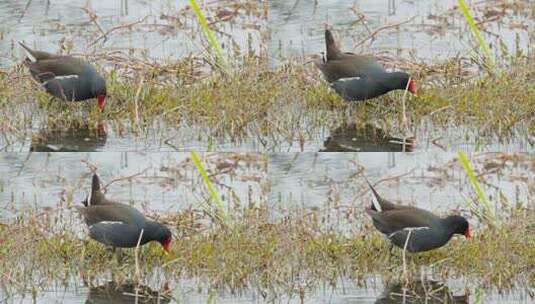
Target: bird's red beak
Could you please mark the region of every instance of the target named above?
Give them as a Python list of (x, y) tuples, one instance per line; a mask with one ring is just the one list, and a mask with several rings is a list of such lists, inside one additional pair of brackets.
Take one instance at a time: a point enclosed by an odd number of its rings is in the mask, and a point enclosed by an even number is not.
[(106, 103), (106, 95), (98, 95), (97, 98), (97, 106), (101, 109), (99, 110), (104, 110), (104, 107)]
[(417, 94), (417, 88), (415, 83), (411, 78), (409, 81), (408, 87), (408, 91), (415, 95)]
[(468, 239), (472, 238), (471, 237), (471, 234), (470, 229), (468, 226), (464, 233), (464, 236)]
[(162, 245), (163, 248), (167, 255), (170, 252), (171, 238), (167, 238), (169, 239), (166, 239)]

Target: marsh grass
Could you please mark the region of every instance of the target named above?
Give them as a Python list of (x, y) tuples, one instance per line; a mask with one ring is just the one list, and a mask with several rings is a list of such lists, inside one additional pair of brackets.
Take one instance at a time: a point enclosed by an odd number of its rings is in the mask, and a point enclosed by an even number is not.
[(480, 220), (483, 220), (491, 226), (497, 229), (500, 224), (493, 210), (490, 202), (488, 199), (475, 175), (474, 171), (465, 153), (460, 150), (457, 154), (457, 158), (461, 164), (463, 168), (474, 191), (477, 195), (478, 200), (481, 207), (480, 207), (474, 202), (470, 204), (470, 210), (478, 216)]
[(225, 72), (228, 68), (226, 62), (226, 61), (223, 57), (223, 52), (220, 46), (208, 24), (205, 17), (195, 0), (190, 0), (190, 5), (197, 17), (197, 19), (207, 39), (212, 50), (215, 54), (218, 62), (221, 67), (222, 67)]
[[(256, 57), (247, 58), (230, 74), (215, 74), (187, 83), (172, 76), (157, 76), (137, 71), (132, 76), (121, 76), (116, 72), (108, 74), (108, 90), (111, 94), (107, 109), (102, 113), (96, 109), (93, 101), (70, 104), (53, 99), (36, 86), (23, 71), (16, 69), (9, 72), (8, 77), (0, 77), (0, 114), (6, 118), (2, 123), (6, 139), (5, 148), (12, 143), (26, 140), (24, 134), (37, 129), (63, 129), (79, 125), (93, 125), (99, 121), (106, 121), (121, 133), (126, 132), (141, 135), (151, 131), (155, 124), (164, 124), (167, 128), (196, 127), (202, 138), (223, 138), (237, 145), (251, 139), (257, 140), (266, 149), (279, 149), (284, 146), (316, 140), (324, 130), (333, 129), (344, 123), (373, 124), (394, 135), (405, 133), (399, 119), (399, 110), (395, 105), (403, 92), (395, 92), (367, 102), (357, 103), (346, 103), (329, 89), (313, 66), (293, 63), (274, 69), (268, 68), (266, 60)], [(491, 75), (460, 82), (454, 75), (450, 80), (446, 79), (440, 84), (423, 85), (417, 97), (407, 99), (407, 115), (412, 127), (410, 131), (416, 133), (424, 140), (430, 136), (420, 129), (423, 122), (430, 122), (435, 130), (447, 129), (454, 125), (483, 137), (494, 138), (507, 141), (521, 130), (531, 134), (535, 128), (535, 92), (529, 84), (534, 80), (531, 64), (516, 67), (499, 79)]]
[[(384, 262), (388, 254), (388, 242), (370, 225), (364, 225), (357, 233), (345, 234), (325, 227), (319, 214), (303, 210), (290, 211), (284, 218), (274, 219), (267, 208), (247, 207), (227, 226), (209, 224), (211, 220), (202, 211), (190, 210), (162, 219), (171, 227), (182, 227), (173, 234), (180, 236), (173, 242), (171, 256), (164, 255), (158, 243), (140, 247), (139, 266), (139, 283), (160, 286), (165, 282), (197, 277), (201, 288), (212, 290), (226, 290), (233, 294), (246, 290), (258, 290), (263, 296), (305, 295), (325, 284), (335, 289), (340, 279), (351, 279), (359, 286), (366, 286), (370, 275), (380, 276), (385, 280), (395, 280), (400, 278), (402, 268), (401, 251), (396, 249), (388, 264)], [(134, 250), (122, 250), (122, 259), (118, 262), (111, 252), (87, 237), (79, 236), (67, 226), (77, 224), (69, 211), (58, 209), (38, 214), (28, 211), (0, 228), (1, 254), (0, 264), (7, 294), (14, 293), (26, 293), (32, 290), (45, 290), (59, 284), (70, 284), (74, 281), (92, 286), (113, 278), (117, 282), (133, 280), (136, 275)], [(443, 248), (431, 252), (408, 255), (408, 270), (411, 280), (420, 278), (418, 274), (421, 268), (428, 268), (434, 277), (445, 281), (452, 277), (465, 277), (471, 286), (504, 290), (511, 288), (527, 288), (535, 285), (535, 274), (532, 268), (535, 251), (534, 214), (526, 209), (515, 208), (502, 212), (503, 226), (497, 230), (483, 225), (470, 240), (454, 238)], [(354, 216), (364, 223), (368, 220), (361, 213)]]
[(458, 0), (459, 9), (460, 9), (470, 29), (471, 30), (484, 54), (486, 63), (488, 69), (494, 72), (495, 66), (495, 61), (489, 46), (481, 34), (478, 28), (475, 23), (474, 19), (471, 14), (464, 0)]
[(208, 192), (212, 202), (215, 206), (215, 213), (211, 211), (210, 205), (202, 209), (207, 213), (213, 215), (213, 218), (219, 220), (221, 224), (225, 225), (228, 221), (226, 209), (223, 205), (223, 203), (221, 199), (202, 164), (195, 150), (190, 152), (191, 159), (200, 175), (202, 180), (205, 187)]

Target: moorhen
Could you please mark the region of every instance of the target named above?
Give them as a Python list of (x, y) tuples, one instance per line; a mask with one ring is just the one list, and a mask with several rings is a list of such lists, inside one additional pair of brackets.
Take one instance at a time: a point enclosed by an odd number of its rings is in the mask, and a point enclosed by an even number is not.
[(28, 67), (33, 78), (42, 85), (49, 94), (66, 101), (80, 101), (93, 98), (97, 98), (97, 105), (102, 111), (105, 105), (106, 95), (106, 85), (105, 80), (96, 70), (92, 65), (78, 58), (66, 55), (56, 55), (41, 51), (33, 50), (21, 42), (18, 43), (25, 49), (27, 56), (23, 63)]
[[(466, 238), (470, 238), (470, 230), (468, 221), (464, 217), (457, 215), (452, 215), (445, 218), (439, 217), (428, 211), (416, 207), (399, 205), (390, 202), (380, 197), (372, 185), (366, 180), (372, 192), (375, 203), (372, 202), (371, 208), (366, 208), (366, 213), (371, 216), (375, 228), (387, 236), (393, 244), (403, 249), (410, 231), (410, 237), (407, 243), (406, 251), (413, 252), (419, 252), (426, 251), (438, 248), (446, 244), (454, 234), (463, 234)], [(382, 210), (377, 210), (377, 205)]]
[(85, 207), (77, 207), (78, 211), (82, 214), (89, 228), (89, 234), (91, 238), (105, 245), (116, 247), (129, 248), (136, 247), (142, 230), (143, 232), (139, 245), (143, 245), (151, 241), (156, 241), (160, 243), (166, 252), (169, 252), (172, 236), (170, 231), (165, 225), (149, 220), (135, 208), (124, 204), (107, 200), (100, 190), (100, 184), (98, 176), (95, 174), (92, 181), (92, 189), (91, 193), (83, 203)]
[(337, 46), (332, 34), (329, 30), (325, 30), (326, 54), (321, 58), (314, 61), (315, 64), (321, 71), (334, 90), (345, 99), (354, 101), (370, 99), (384, 94), (390, 91), (399, 89), (404, 90), (406, 89), (415, 95), (417, 91), (415, 82), (411, 79), (409, 74), (402, 72), (387, 72), (384, 68), (374, 57), (356, 54), (348, 52), (341, 52)]

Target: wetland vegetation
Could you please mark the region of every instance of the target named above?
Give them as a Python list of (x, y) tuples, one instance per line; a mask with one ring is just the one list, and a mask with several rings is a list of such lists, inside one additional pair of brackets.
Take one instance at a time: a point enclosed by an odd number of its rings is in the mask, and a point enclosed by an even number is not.
[[(158, 171), (141, 167), (137, 169), (140, 173), (112, 179), (107, 186), (108, 190), (137, 181), (155, 180), (152, 206), (158, 206), (159, 191), (168, 191), (167, 183), (194, 184), (197, 192), (188, 205), (169, 199), (163, 212), (155, 213), (146, 208), (144, 212), (173, 229), (172, 254), (165, 255), (158, 244), (141, 247), (138, 259), (133, 249), (121, 250), (120, 256), (87, 237), (80, 219), (73, 210), (80, 193), (63, 194), (61, 201), (48, 207), (23, 208), (13, 216), (3, 219), (0, 228), (1, 255), (0, 264), (3, 278), (2, 293), (6, 299), (24, 294), (39, 298), (46, 290), (83, 290), (100, 286), (111, 280), (120, 286), (134, 282), (158, 291), (168, 299), (179, 302), (186, 301), (190, 297), (233, 299), (243, 297), (260, 301), (283, 302), (287, 299), (298, 302), (321, 301), (317, 298), (319, 290), (334, 295), (352, 294), (352, 290), (375, 290), (398, 283), (407, 291), (419, 289), (419, 282), (445, 282), (455, 296), (464, 295), (475, 301), (479, 296), (492, 303), (492, 294), (514, 294), (514, 301), (530, 301), (535, 287), (535, 233), (532, 193), (534, 160), (532, 156), (521, 154), (482, 154), (470, 159), (473, 172), (480, 182), (481, 189), (495, 207), (491, 210), (499, 219), (495, 221), (484, 214), (481, 199), (463, 177), (462, 162), (455, 158), (443, 163), (435, 163), (420, 173), (412, 169), (391, 175), (383, 175), (378, 184), (398, 185), (404, 188), (418, 180), (420, 197), (431, 189), (444, 191), (447, 184), (465, 184), (469, 196), (459, 195), (467, 201), (445, 202), (437, 197), (425, 205), (427, 209), (448, 210), (457, 205), (456, 211), (466, 215), (473, 226), (473, 237), (468, 240), (456, 237), (443, 248), (425, 253), (408, 255), (405, 274), (401, 250), (395, 249), (391, 255), (387, 240), (373, 228), (363, 209), (370, 204), (370, 196), (360, 174), (368, 172), (360, 163), (349, 165), (355, 173), (341, 180), (348, 187), (331, 180), (339, 171), (324, 171), (325, 177), (320, 178), (329, 189), (317, 206), (297, 203), (268, 189), (265, 195), (251, 195), (251, 186), (260, 183), (264, 187), (276, 181), (254, 177), (255, 170), (266, 170), (265, 159), (245, 154), (217, 153), (201, 157), (201, 164), (207, 171), (217, 196), (226, 198), (220, 211), (190, 158), (185, 157), (177, 164), (165, 166)], [(303, 190), (286, 180), (286, 191), (298, 197)], [(226, 194), (233, 182), (250, 184), (236, 188), (233, 195)], [(58, 178), (45, 182), (62, 185), (68, 179)], [(99, 156), (90, 164), (97, 166), (107, 157)], [(349, 188), (358, 195), (345, 197)], [(58, 159), (48, 161), (52, 169)], [(301, 180), (290, 173), (289, 179)], [(267, 171), (277, 170), (271, 164)], [(11, 187), (6, 183), (3, 187), (7, 190)], [(136, 197), (139, 190), (129, 195)]]
[[(149, 302), (233, 303), (237, 301), (283, 303), (400, 303), (399, 294), (410, 303), (531, 303), (535, 298), (535, 158), (531, 153), (535, 144), (535, 65), (532, 47), (535, 6), (527, 0), (470, 2), (468, 18), (454, 1), (388, 1), (388, 11), (376, 1), (295, 1), (273, 0), (203, 1), (200, 16), (187, 2), (120, 0), (120, 10), (105, 1), (0, 2), (0, 15), (6, 13), (6, 25), (0, 27), (0, 164), (0, 252), (0, 302), (78, 302), (118, 291), (121, 296), (141, 295)], [(408, 255), (405, 263), (401, 249), (390, 252), (387, 240), (374, 229), (364, 210), (370, 202), (363, 174), (374, 180), (387, 198), (428, 209), (442, 215), (456, 213), (465, 215), (474, 229), (471, 240), (454, 238), (445, 247), (425, 253)], [(172, 253), (166, 256), (157, 244), (115, 253), (90, 239), (73, 207), (87, 195), (88, 177), (96, 171), (107, 180), (106, 191), (173, 229)], [(325, 25), (332, 29), (345, 50), (373, 54), (389, 69), (408, 71), (417, 81), (418, 96), (395, 92), (366, 102), (348, 103), (331, 90), (311, 61), (325, 48), (322, 37)], [(18, 32), (31, 47), (82, 57), (93, 63), (106, 78), (109, 99), (102, 113), (92, 102), (61, 103), (40, 90), (21, 63), (21, 53), (15, 48)], [(164, 153), (189, 150), (285, 152), (320, 151), (412, 151), (404, 154), (314, 153), (241, 154), (237, 153)], [(119, 153), (25, 153), (29, 151), (140, 151)], [(216, 39), (217, 49), (207, 36), (206, 24)], [(473, 26), (478, 28), (483, 39), (477, 39)]]
[[(105, 72), (110, 96), (109, 106), (102, 114), (89, 103), (67, 104), (54, 100), (39, 90), (19, 63), (7, 67), (0, 76), (0, 107), (3, 150), (26, 149), (35, 133), (78, 128), (98, 131), (98, 124), (110, 130), (107, 142), (97, 149), (103, 149), (116, 142), (126, 141), (126, 147), (119, 145), (114, 150), (128, 149), (128, 144), (136, 149), (181, 151), (196, 148), (204, 150), (319, 151), (330, 132), (348, 123), (362, 128), (369, 124), (381, 129), (387, 136), (416, 138), (416, 149), (441, 149), (453, 151), (460, 147), (476, 150), (482, 149), (529, 150), (533, 145), (534, 120), (533, 57), (530, 49), (522, 46), (529, 43), (532, 7), (524, 1), (502, 2), (495, 8), (480, 4), (471, 7), (482, 32), (489, 37), (489, 43), (500, 43), (500, 47), (491, 49), (497, 61), (494, 69), (489, 68), (477, 49), (459, 50), (456, 55), (431, 61), (405, 56), (404, 44), (398, 51), (403, 55), (397, 55), (391, 50), (378, 52), (377, 58), (388, 67), (407, 71), (416, 79), (420, 95), (408, 97), (406, 117), (402, 117), (402, 93), (394, 93), (365, 102), (355, 103), (345, 102), (329, 89), (317, 70), (308, 61), (315, 53), (307, 53), (302, 56), (289, 55), (274, 65), (272, 51), (265, 50), (271, 44), (269, 32), (285, 27), (276, 23), (273, 30), (266, 26), (268, 3), (244, 0), (236, 3), (224, 1), (209, 5), (205, 10), (220, 43), (226, 46), (224, 53), (228, 65), (221, 69), (203, 37), (203, 33), (188, 6), (177, 11), (175, 18), (161, 16), (167, 30), (154, 33), (160, 35), (184, 35), (186, 31), (195, 31), (194, 42), (201, 44), (202, 53), (189, 50), (189, 55), (178, 58), (164, 57), (157, 60), (141, 56), (135, 49), (96, 51), (80, 54), (96, 64)], [(463, 21), (461, 11), (447, 10), (427, 17), (427, 21), (410, 23), (410, 32), (402, 24), (372, 32), (370, 45), (378, 35), (390, 36), (397, 31), (404, 35), (413, 31), (412, 27), (443, 26), (446, 32), (465, 27), (451, 23)], [(492, 32), (497, 25), (509, 25), (507, 35), (518, 35), (512, 47), (507, 36), (493, 36)], [(136, 32), (136, 25), (128, 25), (129, 35), (139, 35), (138, 31), (164, 26), (159, 22), (154, 24), (145, 21)], [(343, 42), (349, 30), (364, 22), (361, 17), (356, 24), (343, 26), (337, 32)], [(82, 41), (90, 45), (103, 34), (96, 29)], [(439, 39), (441, 30), (429, 30), (428, 39)], [(242, 29), (238, 36), (226, 33), (233, 26)], [(62, 46), (64, 52), (70, 52), (74, 41), (70, 39), (70, 47)], [(116, 36), (124, 29), (119, 27), (108, 36)], [(462, 40), (473, 44), (473, 38), (463, 36)], [(318, 27), (314, 33), (322, 33)]]

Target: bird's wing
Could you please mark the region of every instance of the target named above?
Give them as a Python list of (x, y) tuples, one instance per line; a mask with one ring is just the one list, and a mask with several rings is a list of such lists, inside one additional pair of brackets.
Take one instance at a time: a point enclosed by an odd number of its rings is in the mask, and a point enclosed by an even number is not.
[(83, 90), (83, 84), (77, 75), (69, 75), (67, 76), (56, 76), (45, 81), (41, 83), (47, 92), (57, 97), (66, 101), (74, 101), (87, 99), (92, 96)]
[[(83, 71), (84, 66), (84, 62), (79, 59), (73, 57), (67, 56), (43, 60), (38, 61), (33, 63), (29, 62), (26, 64), (29, 68), (33, 75), (53, 75), (53, 77), (73, 77), (74, 75), (79, 76)], [(37, 80), (42, 81), (40, 78)], [(48, 80), (51, 77), (47, 77)]]
[(366, 64), (364, 65), (366, 70), (365, 74), (369, 77), (375, 79), (383, 76), (386, 72), (386, 71), (382, 64), (379, 63), (374, 57), (370, 56), (360, 56), (363, 57), (363, 60), (366, 60)]
[(141, 228), (134, 225), (129, 224), (125, 224), (121, 222), (100, 222), (89, 226), (89, 233), (90, 237), (102, 243), (110, 246), (119, 247), (134, 247), (136, 246), (141, 233)]
[(404, 239), (409, 235), (410, 232), (411, 236), (416, 236), (420, 235), (426, 231), (428, 231), (432, 228), (428, 226), (421, 226), (419, 227), (409, 227), (398, 230), (388, 235), (388, 238), (392, 239), (393, 238), (400, 237)]
[(19, 41), (19, 43), (23, 48), (25, 51), (27, 55), (27, 59), (31, 62), (35, 62), (39, 60), (48, 59), (53, 58), (60, 57), (59, 55), (53, 54), (47, 52), (34, 50), (25, 45), (23, 42)]
[(411, 207), (400, 207), (402, 208), (379, 212), (369, 209), (365, 210), (379, 226), (382, 227), (381, 232), (389, 235), (403, 229), (407, 228), (430, 227), (434, 227), (434, 222), (438, 221), (438, 217), (427, 211), (422, 209)]
[(118, 222), (126, 224), (130, 224), (135, 225), (139, 227), (144, 227), (145, 223), (145, 217), (136, 209), (126, 205), (118, 203), (102, 205), (95, 205), (83, 208), (83, 207), (78, 208), (79, 211), (84, 217), (88, 226), (91, 226), (98, 223), (103, 222)]
[(374, 78), (383, 75), (387, 72), (382, 65), (372, 56), (366, 55), (359, 55), (351, 53), (345, 53), (341, 55), (340, 61), (344, 63), (347, 67), (353, 69), (356, 74), (368, 77)]

